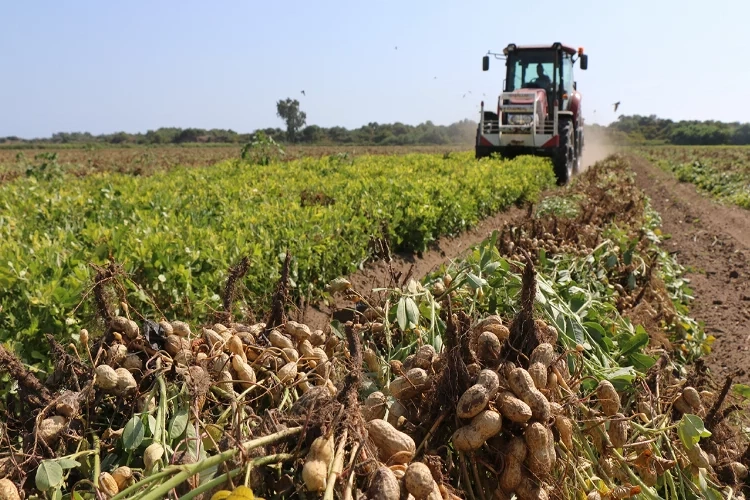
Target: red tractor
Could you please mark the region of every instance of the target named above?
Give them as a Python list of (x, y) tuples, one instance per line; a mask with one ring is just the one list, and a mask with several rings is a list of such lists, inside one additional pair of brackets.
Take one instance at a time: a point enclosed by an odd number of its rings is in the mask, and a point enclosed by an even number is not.
[(482, 100), (475, 150), (476, 158), (488, 157), (496, 152), (507, 159), (520, 155), (537, 155), (551, 158), (559, 185), (567, 184), (571, 176), (578, 173), (584, 144), (584, 121), (581, 109), (581, 96), (573, 76), (573, 68), (579, 60), (581, 70), (586, 70), (588, 57), (581, 47), (577, 50), (560, 43), (549, 45), (518, 46), (510, 43), (504, 50), (502, 55), (489, 52), (483, 58), (483, 72), (489, 69), (490, 55), (505, 60), (506, 72), (503, 91), (499, 97), (496, 111), (486, 111)]

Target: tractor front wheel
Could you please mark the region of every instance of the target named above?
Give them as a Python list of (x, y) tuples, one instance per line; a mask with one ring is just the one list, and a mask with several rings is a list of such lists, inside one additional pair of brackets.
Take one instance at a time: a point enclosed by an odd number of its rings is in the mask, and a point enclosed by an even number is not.
[(563, 117), (560, 121), (560, 141), (558, 151), (554, 159), (554, 169), (558, 185), (564, 185), (568, 183), (575, 170), (577, 158), (575, 147), (574, 129), (572, 120)]

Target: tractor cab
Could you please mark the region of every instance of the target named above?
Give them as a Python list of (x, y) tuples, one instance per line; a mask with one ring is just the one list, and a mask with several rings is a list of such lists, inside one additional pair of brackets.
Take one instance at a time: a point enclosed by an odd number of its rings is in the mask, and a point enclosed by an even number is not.
[[(588, 56), (584, 54), (582, 48), (577, 49), (558, 43), (549, 46), (541, 45), (518, 46), (510, 43), (503, 51), (503, 59), (505, 59), (506, 72), (503, 84), (504, 92), (522, 95), (520, 91), (544, 90), (544, 94), (539, 96), (545, 101), (545, 114), (548, 118), (552, 117), (554, 106), (559, 110), (569, 110), (571, 105), (570, 98), (576, 89), (573, 67), (580, 59), (580, 66), (583, 71), (587, 69)], [(483, 71), (489, 70), (490, 55), (499, 56), (491, 53), (484, 56), (483, 61)]]
[(582, 70), (588, 69), (588, 57), (581, 48), (576, 49), (558, 42), (550, 45), (537, 45), (519, 46), (511, 43), (499, 54), (489, 52), (483, 58), (483, 71), (489, 71), (490, 56), (505, 60), (505, 78), (503, 82), (503, 90), (498, 99), (496, 112), (486, 109), (482, 100), (475, 155), (479, 158), (496, 153), (509, 157), (525, 154), (553, 157), (559, 181), (564, 184), (577, 169), (583, 144), (583, 120), (581, 112), (581, 95), (578, 91), (573, 72), (575, 64), (579, 63)]

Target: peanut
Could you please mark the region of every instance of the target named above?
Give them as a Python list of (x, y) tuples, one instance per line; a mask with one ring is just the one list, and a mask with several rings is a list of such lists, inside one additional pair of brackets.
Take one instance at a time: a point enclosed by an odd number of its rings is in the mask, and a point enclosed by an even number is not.
[(622, 413), (616, 413), (613, 417), (609, 424), (608, 434), (612, 446), (617, 449), (622, 448), (627, 441), (627, 438), (629, 426), (629, 422)]
[(392, 470), (387, 467), (380, 465), (373, 476), (368, 489), (366, 497), (369, 500), (400, 500), (401, 496), (399, 482)]
[(531, 352), (529, 363), (531, 364), (539, 362), (543, 364), (545, 368), (549, 368), (552, 364), (554, 360), (555, 356), (554, 347), (550, 344), (545, 342), (540, 344)]
[(144, 450), (143, 456), (143, 460), (145, 468), (148, 471), (152, 470), (156, 462), (160, 460), (164, 453), (164, 449), (160, 443), (153, 443)]
[(484, 386), (488, 391), (490, 399), (494, 398), (497, 393), (499, 389), (499, 378), (496, 372), (488, 369), (484, 369), (479, 372), (477, 379), (475, 383)]
[(306, 325), (291, 320), (286, 322), (285, 329), (286, 333), (294, 337), (297, 341), (308, 340), (311, 336), (312, 333), (309, 327)]
[(620, 401), (619, 396), (614, 387), (608, 380), (601, 380), (596, 389), (597, 397), (602, 408), (603, 413), (608, 416), (613, 416), (620, 410)]
[(102, 472), (99, 477), (99, 488), (102, 493), (108, 498), (115, 496), (119, 491), (118, 485), (112, 475), (106, 472)]
[(485, 442), (489, 438), (496, 435), (501, 431), (502, 425), (502, 419), (499, 413), (493, 410), (484, 410), (473, 418), (470, 424), (459, 428), (453, 433), (451, 440), (458, 451), (473, 451), (479, 449)]
[(412, 368), (403, 375), (396, 378), (390, 384), (390, 392), (396, 399), (405, 400), (413, 398), (421, 394), (429, 386), (429, 377), (426, 371), (420, 368)]
[(245, 389), (252, 387), (256, 382), (256, 375), (253, 369), (249, 364), (245, 362), (239, 357), (232, 357), (232, 367), (237, 375), (237, 378), (241, 381), (240, 384)]
[(133, 473), (129, 466), (121, 466), (116, 469), (111, 474), (117, 485), (119, 491), (124, 490), (128, 486), (131, 481), (133, 477)]
[[(180, 337), (190, 337), (192, 334), (190, 327), (187, 323), (180, 321), (173, 321), (171, 324), (172, 333)], [(168, 336), (170, 333), (165, 330), (165, 332)]]
[(43, 440), (48, 445), (56, 441), (69, 421), (64, 416), (54, 415), (54, 416), (46, 418), (42, 420), (37, 431), (37, 436)]
[(533, 380), (528, 372), (520, 366), (511, 370), (508, 379), (508, 383), (513, 393), (528, 405), (532, 412), (533, 417), (540, 421), (545, 422), (550, 419), (550, 407), (549, 402), (546, 398), (534, 385)]
[(466, 419), (475, 417), (477, 415), (486, 408), (490, 398), (488, 389), (484, 385), (476, 384), (465, 391), (457, 403), (456, 412), (458, 417)]
[(548, 380), (547, 366), (546, 368), (543, 363), (539, 362), (534, 362), (529, 365), (528, 372), (532, 379), (536, 388), (539, 389), (546, 389)]
[(488, 331), (480, 333), (478, 340), (477, 351), (480, 358), (485, 361), (492, 361), (496, 360), (500, 353), (502, 348), (501, 342), (495, 334)]
[(106, 391), (114, 389), (117, 385), (118, 375), (112, 367), (105, 364), (103, 364), (96, 367), (95, 374), (96, 385)]
[(247, 358), (242, 341), (238, 335), (231, 336), (227, 342), (227, 350), (235, 356), (241, 358), (242, 362), (247, 362)]
[(560, 440), (570, 452), (573, 450), (573, 424), (572, 420), (563, 415), (559, 414), (555, 416), (555, 425), (557, 429), (560, 436)]
[(367, 421), (375, 419), (383, 419), (387, 409), (387, 400), (384, 394), (379, 390), (368, 395), (364, 402), (362, 410), (363, 418)]
[(405, 462), (398, 463), (408, 463), (414, 455), (416, 448), (414, 441), (410, 436), (395, 429), (391, 424), (384, 420), (380, 419), (374, 419), (369, 421), (365, 424), (370, 438), (378, 449), (382, 462), (387, 462), (393, 456), (402, 452), (406, 452), (406, 456), (400, 455), (400, 458), (406, 458)]
[(526, 461), (530, 471), (540, 478), (550, 473), (555, 460), (554, 451), (550, 455), (550, 444), (551, 438), (550, 434), (545, 426), (538, 422), (534, 422), (525, 429), (524, 436), (529, 454)]
[[(429, 498), (432, 493), (437, 490), (437, 485), (431, 474), (429, 467), (423, 463), (419, 462), (414, 462), (409, 465), (404, 476), (404, 483), (408, 492), (417, 500), (423, 500)], [(438, 498), (441, 498), (438, 490)]]
[(290, 383), (295, 380), (297, 373), (297, 367), (296, 362), (289, 362), (280, 368), (277, 374), (279, 380), (282, 384), (286, 384)]
[(0, 481), (0, 500), (21, 500), (18, 490), (14, 483), (10, 479), (6, 478), (2, 478)]
[(302, 472), (302, 477), (308, 491), (313, 491), (317, 492), (325, 490), (327, 482), (328, 470), (334, 455), (334, 444), (333, 435), (327, 437), (321, 436), (315, 439), (311, 445), (304, 464)]
[(276, 330), (273, 330), (269, 333), (268, 338), (272, 346), (276, 347), (280, 349), (287, 348), (294, 348), (293, 341)]
[(514, 396), (512, 392), (508, 391), (501, 391), (496, 398), (496, 405), (504, 417), (513, 422), (524, 423), (531, 419), (532, 415), (531, 408), (524, 402)]
[(129, 393), (133, 391), (137, 388), (137, 384), (133, 376), (130, 371), (125, 368), (120, 367), (115, 370), (117, 377), (116, 393), (119, 395), (124, 395)]

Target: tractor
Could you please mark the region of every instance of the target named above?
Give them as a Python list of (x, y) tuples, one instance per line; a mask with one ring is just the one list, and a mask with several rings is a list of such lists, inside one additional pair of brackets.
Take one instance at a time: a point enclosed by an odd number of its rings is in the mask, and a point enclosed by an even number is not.
[(575, 49), (557, 42), (551, 45), (533, 45), (519, 46), (510, 43), (501, 54), (489, 52), (483, 58), (483, 71), (489, 71), (490, 57), (505, 60), (506, 72), (503, 91), (498, 98), (497, 109), (493, 111), (486, 110), (482, 101), (474, 155), (478, 159), (491, 156), (495, 153), (504, 158), (511, 158), (521, 155), (533, 155), (551, 158), (558, 185), (566, 185), (571, 177), (579, 172), (584, 142), (584, 121), (581, 109), (581, 95), (573, 76), (573, 68), (579, 60), (582, 71), (587, 69), (588, 57), (581, 48)]

